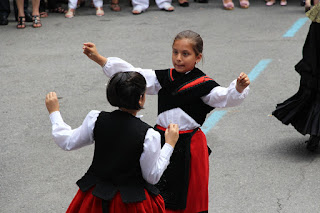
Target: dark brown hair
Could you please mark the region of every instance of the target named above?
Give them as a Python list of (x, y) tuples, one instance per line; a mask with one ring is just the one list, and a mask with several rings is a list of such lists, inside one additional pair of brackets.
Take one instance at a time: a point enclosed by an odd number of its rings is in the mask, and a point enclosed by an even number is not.
[(140, 73), (131, 71), (129, 72), (120, 72), (113, 75), (108, 84), (106, 91), (107, 99), (112, 106), (121, 107), (128, 109), (134, 110), (138, 110), (142, 108), (139, 103), (141, 96), (144, 95), (146, 88), (146, 81), (144, 77)]
[(193, 49), (197, 57), (201, 52), (202, 54), (203, 48), (203, 41), (200, 35), (197, 33), (190, 30), (186, 30), (177, 34), (175, 38), (174, 39), (173, 43), (174, 45), (175, 41), (183, 39), (189, 39), (192, 44)]

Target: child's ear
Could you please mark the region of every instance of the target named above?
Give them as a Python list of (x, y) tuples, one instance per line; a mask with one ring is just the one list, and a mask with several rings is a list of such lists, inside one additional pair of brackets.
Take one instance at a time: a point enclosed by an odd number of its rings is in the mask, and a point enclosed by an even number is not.
[(199, 63), (201, 61), (202, 57), (202, 53), (201, 53), (197, 56), (196, 57), (196, 63)]
[(146, 100), (145, 96), (145, 92), (144, 94), (140, 96), (139, 103), (139, 104), (142, 109), (145, 103), (145, 98)]

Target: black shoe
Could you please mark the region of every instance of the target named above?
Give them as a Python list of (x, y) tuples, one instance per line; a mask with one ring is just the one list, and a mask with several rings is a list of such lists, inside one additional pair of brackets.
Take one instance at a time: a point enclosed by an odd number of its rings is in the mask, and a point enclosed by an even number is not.
[(208, 0), (194, 0), (195, 2), (202, 3), (208, 3)]
[(182, 7), (189, 7), (189, 2), (182, 2), (184, 3), (180, 3), (178, 4)]
[(312, 136), (312, 134), (307, 142), (306, 140), (307, 145), (306, 148), (310, 151), (315, 151), (319, 146), (320, 137), (318, 136)]

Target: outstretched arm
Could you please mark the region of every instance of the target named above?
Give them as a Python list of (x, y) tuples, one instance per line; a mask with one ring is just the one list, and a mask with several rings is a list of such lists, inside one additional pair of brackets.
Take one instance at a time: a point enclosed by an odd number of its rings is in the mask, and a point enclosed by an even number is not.
[(161, 86), (157, 79), (155, 73), (152, 69), (148, 69), (136, 68), (134, 66), (127, 62), (119, 58), (115, 57), (111, 57), (107, 58), (100, 55), (97, 50), (96, 45), (90, 42), (88, 42), (83, 44), (83, 53), (98, 64), (103, 68), (103, 71), (107, 77), (111, 78), (115, 73), (129, 71), (134, 71), (138, 72), (143, 75), (146, 80), (147, 84), (146, 93), (149, 95), (153, 95), (158, 94), (158, 92), (161, 88)]
[(83, 44), (83, 53), (88, 56), (88, 58), (92, 60), (98, 64), (103, 68), (103, 72), (110, 78), (116, 73), (119, 72), (130, 71), (134, 71), (138, 70), (135, 68), (129, 63), (119, 58), (114, 57), (110, 57), (111, 61), (107, 66), (108, 58), (105, 57), (99, 54), (98, 52), (95, 44), (90, 42), (88, 42)]
[(212, 89), (208, 95), (201, 97), (204, 103), (205, 103), (210, 106), (219, 108), (230, 107), (236, 106), (241, 104), (249, 92), (249, 87), (250, 81), (248, 77), (245, 73), (241, 73), (238, 78), (230, 83), (229, 87), (224, 87), (218, 86)]
[(55, 92), (51, 92), (47, 94), (45, 102), (49, 113), (50, 113), (50, 118), (52, 125), (52, 135), (55, 142), (61, 149), (68, 151), (77, 149), (90, 144), (94, 143), (93, 136), (93, 130), (95, 122), (100, 112), (98, 111), (93, 111), (89, 112), (85, 119), (80, 127), (73, 129), (67, 124), (64, 122), (62, 117), (59, 111), (59, 104), (57, 96)]
[(130, 71), (134, 71), (139, 73), (144, 76), (144, 77), (146, 81), (146, 94), (150, 95), (154, 95), (158, 94), (158, 93), (161, 88), (161, 86), (156, 76), (155, 72), (151, 69), (147, 69), (137, 68), (122, 59), (115, 57), (109, 57), (107, 62), (103, 67), (103, 71), (109, 78), (113, 75), (118, 72)]

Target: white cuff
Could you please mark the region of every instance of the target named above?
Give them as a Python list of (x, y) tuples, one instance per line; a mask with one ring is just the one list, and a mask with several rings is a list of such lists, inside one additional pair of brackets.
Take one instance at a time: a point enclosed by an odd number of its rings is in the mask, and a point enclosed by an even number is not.
[(61, 117), (60, 111), (57, 111), (53, 112), (49, 115), (52, 125), (63, 122), (62, 115)]
[(169, 160), (172, 154), (174, 149), (170, 144), (166, 143), (165, 143), (163, 147), (162, 146), (161, 154), (163, 157)]

